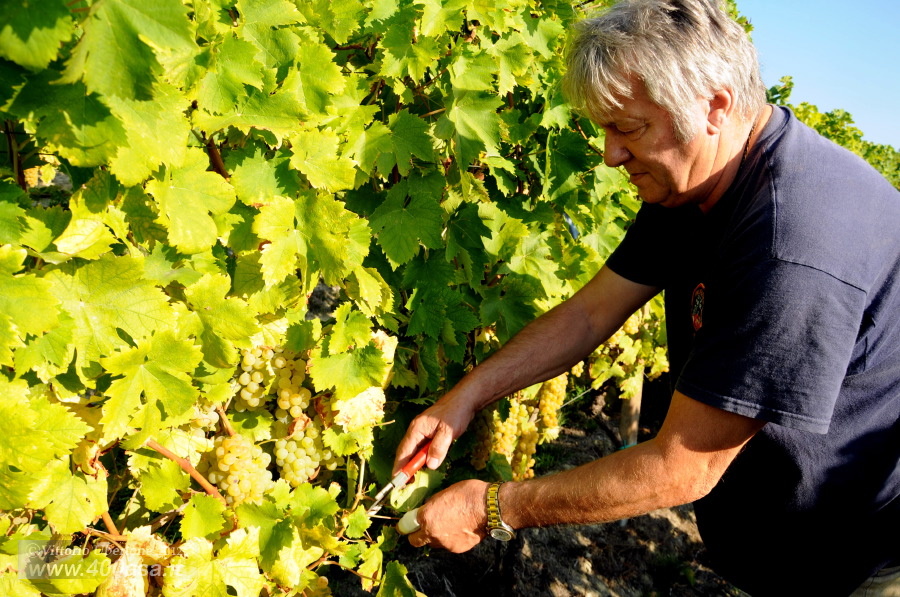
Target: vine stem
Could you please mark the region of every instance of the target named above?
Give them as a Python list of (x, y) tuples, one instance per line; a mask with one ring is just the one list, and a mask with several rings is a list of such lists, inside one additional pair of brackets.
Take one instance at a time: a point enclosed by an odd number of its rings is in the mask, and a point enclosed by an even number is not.
[(360, 466), (357, 489), (355, 499), (351, 510), (355, 510), (359, 504), (363, 494), (363, 490), (365, 469), (365, 459), (360, 455)]
[(573, 119), (575, 127), (587, 143), (588, 147), (598, 155), (602, 158), (603, 156), (603, 152), (596, 148), (590, 141), (577, 119)]
[(207, 140), (206, 144), (212, 165), (215, 171), (227, 180), (231, 180), (219, 150), (212, 137)]
[(149, 440), (144, 444), (148, 447), (156, 451), (165, 457), (174, 461), (195, 480), (199, 483), (202, 488), (210, 495), (214, 496), (227, 506), (225, 499), (219, 492), (217, 488), (210, 483), (204, 476), (199, 473), (187, 459), (178, 456), (153, 440)]
[(97, 536), (115, 543), (122, 542), (127, 542), (128, 538), (129, 537), (121, 535), (108, 533), (89, 527), (83, 531), (87, 534)]
[(107, 511), (102, 514), (102, 519), (108, 531), (113, 535), (120, 535), (120, 534), (117, 528), (108, 511)]
[(8, 119), (5, 123), (5, 131), (7, 139), (7, 144), (12, 167), (16, 182), (23, 190), (28, 191), (23, 169), (21, 157), (19, 154), (19, 147), (15, 137), (15, 128)]
[(230, 436), (232, 437), (236, 435), (236, 433), (233, 427), (228, 419), (224, 409), (221, 404), (216, 407), (216, 412), (218, 413), (223, 430)]

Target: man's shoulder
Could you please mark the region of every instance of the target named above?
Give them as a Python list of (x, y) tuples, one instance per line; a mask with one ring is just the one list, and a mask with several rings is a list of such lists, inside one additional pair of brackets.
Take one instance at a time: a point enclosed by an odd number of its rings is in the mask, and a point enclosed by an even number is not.
[(772, 234), (772, 257), (816, 268), (858, 287), (866, 288), (871, 281), (878, 263), (895, 262), (900, 252), (900, 194), (886, 179), (859, 156), (823, 137), (786, 113), (781, 129), (767, 139), (760, 165), (766, 183), (757, 190), (769, 204), (768, 209)]

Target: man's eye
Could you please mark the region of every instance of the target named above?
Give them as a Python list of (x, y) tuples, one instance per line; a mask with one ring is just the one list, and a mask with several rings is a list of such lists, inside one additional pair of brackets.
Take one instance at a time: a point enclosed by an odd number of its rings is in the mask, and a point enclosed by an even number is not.
[(645, 129), (645, 126), (641, 126), (639, 127), (633, 128), (625, 130), (618, 129), (620, 133), (632, 140), (639, 138)]

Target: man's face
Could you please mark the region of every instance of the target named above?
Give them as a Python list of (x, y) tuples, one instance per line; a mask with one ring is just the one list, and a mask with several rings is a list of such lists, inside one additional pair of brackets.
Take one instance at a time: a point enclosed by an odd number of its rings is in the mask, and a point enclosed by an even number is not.
[(648, 203), (656, 203), (669, 207), (691, 203), (704, 204), (712, 185), (710, 178), (716, 147), (705, 126), (704, 102), (698, 100), (695, 109), (698, 132), (689, 143), (681, 143), (676, 137), (671, 117), (665, 110), (650, 100), (642, 83), (634, 84), (633, 97), (622, 100), (623, 106), (605, 115), (599, 123), (606, 132), (604, 160), (609, 167), (624, 167), (641, 198)]

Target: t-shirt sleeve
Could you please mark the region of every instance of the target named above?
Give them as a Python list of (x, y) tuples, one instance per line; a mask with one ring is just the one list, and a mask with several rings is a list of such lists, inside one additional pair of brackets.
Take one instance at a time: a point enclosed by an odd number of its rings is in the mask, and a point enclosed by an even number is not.
[(693, 347), (676, 383), (676, 389), (691, 398), (728, 411), (797, 429), (820, 433), (827, 433), (838, 394), (848, 369), (865, 305), (865, 292), (817, 269), (771, 258), (756, 265), (749, 271), (732, 271), (706, 286), (701, 328), (697, 331)]
[(683, 231), (691, 219), (695, 220), (700, 215), (697, 210), (680, 208), (673, 209), (645, 203), (640, 209), (634, 221), (627, 231), (622, 241), (606, 262), (607, 267), (619, 275), (633, 282), (650, 286), (663, 287), (672, 270), (670, 261), (676, 257), (673, 253), (673, 248), (682, 246), (675, 237), (676, 231)]

